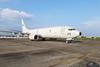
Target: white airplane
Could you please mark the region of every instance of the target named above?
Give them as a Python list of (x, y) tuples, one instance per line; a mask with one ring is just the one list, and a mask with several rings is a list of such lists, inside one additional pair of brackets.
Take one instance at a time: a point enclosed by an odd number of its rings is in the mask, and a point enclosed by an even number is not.
[(68, 43), (72, 41), (73, 39), (74, 41), (74, 38), (81, 35), (81, 32), (80, 32), (74, 28), (72, 27), (63, 26), (53, 27), (44, 28), (34, 29), (28, 29), (25, 24), (23, 20), (24, 19), (21, 20), (22, 24), (22, 33), (25, 33), (29, 34), (29, 39), (32, 40), (42, 40), (43, 39), (44, 40), (46, 38), (55, 38), (53, 39), (58, 38), (62, 38), (66, 39), (66, 43)]

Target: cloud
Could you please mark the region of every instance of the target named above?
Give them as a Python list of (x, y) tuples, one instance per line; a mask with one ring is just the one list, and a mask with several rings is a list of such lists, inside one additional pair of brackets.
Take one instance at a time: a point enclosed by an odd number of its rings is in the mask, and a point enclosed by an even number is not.
[(7, 8), (3, 9), (0, 9), (0, 20), (15, 20), (19, 18), (27, 18), (25, 19), (29, 18), (32, 18), (32, 14), (27, 13), (23, 11), (14, 10), (12, 9)]
[(99, 32), (100, 28), (100, 20), (89, 20), (91, 21), (86, 21), (82, 23), (80, 27), (84, 34), (84, 35), (93, 36), (100, 36), (100, 30)]
[(33, 15), (24, 11), (21, 11), (8, 8), (4, 8), (6, 9), (0, 9), (0, 29), (4, 29), (7, 30), (8, 29), (12, 29), (16, 30), (21, 29), (21, 18), (23, 18), (25, 20), (32, 19), (33, 17)]
[(100, 20), (94, 20), (90, 21), (87, 21), (82, 23), (82, 25), (88, 28), (96, 28), (94, 29), (99, 28), (100, 30)]

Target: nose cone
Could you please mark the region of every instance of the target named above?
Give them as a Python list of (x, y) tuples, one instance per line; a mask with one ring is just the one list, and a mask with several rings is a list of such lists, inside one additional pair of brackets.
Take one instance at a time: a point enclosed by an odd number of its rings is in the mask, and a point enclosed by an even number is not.
[(80, 31), (79, 33), (80, 37), (82, 34)]

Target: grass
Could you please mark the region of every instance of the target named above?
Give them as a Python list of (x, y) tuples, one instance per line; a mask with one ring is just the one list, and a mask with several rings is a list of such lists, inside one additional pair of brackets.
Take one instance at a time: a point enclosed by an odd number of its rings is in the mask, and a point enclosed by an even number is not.
[(79, 37), (76, 37), (75, 40), (100, 40), (100, 37), (90, 37), (83, 36)]

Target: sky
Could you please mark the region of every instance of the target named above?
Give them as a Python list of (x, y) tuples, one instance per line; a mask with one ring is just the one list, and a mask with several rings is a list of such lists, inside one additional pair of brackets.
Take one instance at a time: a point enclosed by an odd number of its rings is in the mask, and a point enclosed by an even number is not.
[(45, 27), (58, 26), (69, 26), (74, 27), (83, 33), (83, 35), (88, 36), (100, 36), (100, 0), (0, 0), (0, 30), (21, 30), (21, 18), (23, 18), (25, 23), (27, 27), (32, 29), (37, 28)]

